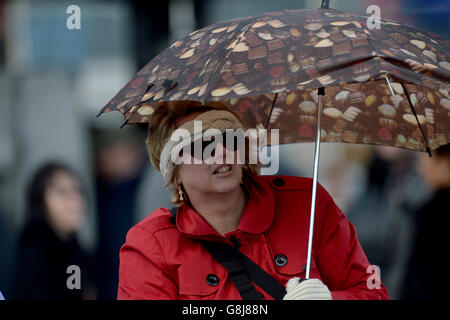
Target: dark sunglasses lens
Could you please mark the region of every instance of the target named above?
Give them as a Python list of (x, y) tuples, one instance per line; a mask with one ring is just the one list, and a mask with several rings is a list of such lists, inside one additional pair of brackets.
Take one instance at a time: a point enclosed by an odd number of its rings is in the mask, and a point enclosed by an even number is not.
[[(233, 133), (228, 133), (224, 132), (222, 137), (223, 139), (223, 145), (230, 151), (237, 151), (238, 149), (238, 136)], [(230, 146), (227, 145), (230, 144)]]
[[(217, 143), (214, 136), (209, 139), (202, 140), (198, 140), (191, 143), (190, 148), (190, 152), (191, 156), (201, 160), (203, 159), (203, 155), (205, 150), (210, 144), (214, 144), (214, 147), (211, 152), (211, 156), (215, 156), (215, 147)], [(224, 132), (222, 135), (222, 142), (221, 144), (231, 151), (235, 151), (238, 150), (238, 137), (232, 133), (228, 133)], [(201, 153), (196, 157), (195, 151), (200, 147)], [(227, 141), (231, 139), (232, 140), (230, 146), (227, 145)], [(181, 150), (180, 156), (183, 154)], [(199, 145), (201, 142), (201, 146)]]
[(200, 141), (195, 141), (190, 144), (190, 154), (191, 156), (196, 158), (200, 160), (202, 159), (203, 151), (203, 142), (202, 145), (200, 148), (200, 152), (197, 156), (196, 151), (198, 154), (199, 145)]

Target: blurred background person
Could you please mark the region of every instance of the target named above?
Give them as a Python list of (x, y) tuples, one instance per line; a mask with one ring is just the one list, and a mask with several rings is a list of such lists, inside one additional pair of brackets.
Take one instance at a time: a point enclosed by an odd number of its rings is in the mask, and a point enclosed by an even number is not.
[(7, 297), (11, 297), (11, 286), (12, 288), (11, 273), (13, 272), (14, 264), (14, 260), (13, 256), (15, 251), (15, 243), (14, 234), (13, 234), (10, 221), (5, 213), (0, 202), (0, 293)]
[(405, 271), (405, 264), (410, 253), (414, 220), (413, 214), (415, 209), (423, 203), (429, 194), (429, 190), (416, 170), (417, 157), (419, 154), (414, 152), (390, 147), (376, 146), (373, 150), (372, 155), (367, 164), (364, 182), (360, 186), (359, 196), (348, 211), (348, 218), (356, 227), (361, 244), (371, 262), (380, 267), (381, 278), (388, 288), (392, 299), (398, 299), (401, 281)]
[[(95, 287), (91, 262), (89, 258), (79, 245), (76, 235), (82, 226), (85, 218), (86, 202), (81, 183), (77, 176), (70, 168), (58, 163), (46, 163), (37, 170), (29, 183), (26, 196), (26, 223), (20, 237), (19, 243), (15, 282), (15, 299), (95, 299)], [(70, 265), (79, 266), (81, 289), (69, 289), (67, 283), (70, 274), (66, 271)]]
[(412, 253), (408, 261), (400, 298), (417, 300), (428, 299), (436, 300), (443, 299), (447, 296), (448, 292), (445, 279), (446, 271), (443, 255), (447, 254), (448, 232), (448, 227), (450, 223), (448, 204), (450, 197), (450, 143), (435, 150), (431, 159), (428, 155), (424, 155), (420, 158), (419, 167), (419, 171), (433, 191), (429, 200), (415, 212), (414, 234), (412, 244)]
[(144, 147), (139, 145), (139, 132), (127, 127), (127, 130), (115, 133), (96, 133), (95, 160), (95, 166), (98, 228), (98, 253), (95, 259), (100, 271), (98, 275), (99, 285), (99, 299), (115, 299), (117, 293), (119, 262), (118, 252), (130, 227), (135, 224), (136, 208), (136, 195), (142, 179), (146, 163), (146, 155)]

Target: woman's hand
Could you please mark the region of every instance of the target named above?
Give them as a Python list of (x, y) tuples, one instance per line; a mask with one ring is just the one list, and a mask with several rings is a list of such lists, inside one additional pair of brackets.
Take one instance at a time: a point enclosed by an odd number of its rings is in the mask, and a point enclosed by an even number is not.
[(282, 300), (332, 300), (331, 293), (327, 286), (323, 284), (321, 280), (317, 279), (304, 279), (300, 281), (300, 277), (295, 277), (290, 279), (286, 285), (286, 289), (287, 293)]

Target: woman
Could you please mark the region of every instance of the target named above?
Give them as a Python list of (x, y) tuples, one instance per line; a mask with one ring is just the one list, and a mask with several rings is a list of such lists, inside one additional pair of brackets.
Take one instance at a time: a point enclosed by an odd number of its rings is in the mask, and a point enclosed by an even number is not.
[[(71, 299), (94, 298), (92, 277), (92, 272), (89, 259), (80, 246), (76, 238), (76, 234), (79, 230), (85, 218), (85, 198), (78, 178), (72, 170), (60, 163), (46, 163), (36, 171), (28, 186), (26, 201), (26, 208), (27, 220), (19, 242), (17, 267), (16, 271), (15, 294), (17, 299)], [(68, 266), (76, 266), (78, 271)], [(74, 278), (79, 275), (79, 279)], [(79, 271), (78, 275), (74, 274)]]
[[(195, 107), (169, 103), (155, 111), (149, 124), (147, 144), (152, 164), (160, 170), (169, 188), (174, 190), (174, 201), (178, 206), (174, 222), (168, 209), (160, 208), (130, 230), (120, 253), (120, 263), (118, 299), (243, 299), (242, 285), (236, 284), (236, 275), (215, 258), (206, 244), (227, 244), (246, 256), (283, 287), (285, 295), (279, 298), (288, 300), (311, 299), (385, 299), (389, 296), (383, 284), (372, 290), (368, 288), (370, 265), (357, 240), (355, 230), (322, 187), (318, 188), (313, 254), (311, 266), (311, 279), (300, 282), (298, 278), (304, 278), (305, 271), (311, 190), (311, 179), (283, 176), (257, 176), (257, 166), (248, 162), (248, 153), (245, 153), (246, 163), (241, 165), (237, 160), (244, 150), (227, 149), (219, 141), (211, 159), (205, 159), (199, 164), (194, 163), (192, 148), (184, 148), (178, 155), (180, 145), (170, 139), (175, 130), (182, 129), (189, 132), (193, 141), (203, 138), (202, 144), (205, 151), (210, 138), (203, 135), (210, 129), (217, 129), (223, 132), (228, 129), (243, 129), (243, 123), (238, 116), (222, 107)], [(246, 284), (260, 295), (253, 298), (274, 299), (273, 295), (253, 283)], [(203, 136), (194, 131), (194, 121), (202, 121)], [(236, 160), (231, 164), (218, 164), (228, 156)], [(180, 158), (188, 160), (176, 165), (174, 161)], [(190, 140), (182, 140), (182, 146), (189, 145)]]

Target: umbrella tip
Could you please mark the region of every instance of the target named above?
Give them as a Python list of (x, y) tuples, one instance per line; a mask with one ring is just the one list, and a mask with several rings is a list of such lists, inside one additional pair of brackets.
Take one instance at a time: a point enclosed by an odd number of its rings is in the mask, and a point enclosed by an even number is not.
[(324, 87), (319, 87), (318, 89), (318, 93), (316, 94), (324, 96), (325, 94), (325, 92)]
[(119, 129), (121, 129), (128, 123), (129, 119), (128, 119), (126, 120), (122, 123), (122, 124)]
[(164, 87), (165, 93), (166, 93), (174, 88), (177, 84), (177, 82), (172, 80), (165, 79), (163, 83), (162, 82), (163, 89)]
[(321, 8), (325, 8), (328, 9), (329, 7), (329, 0), (322, 0), (322, 3)]

